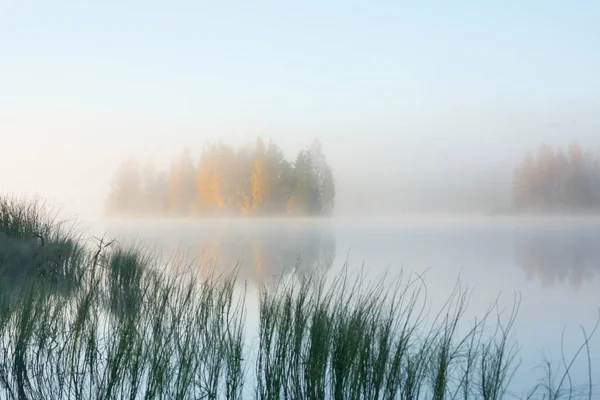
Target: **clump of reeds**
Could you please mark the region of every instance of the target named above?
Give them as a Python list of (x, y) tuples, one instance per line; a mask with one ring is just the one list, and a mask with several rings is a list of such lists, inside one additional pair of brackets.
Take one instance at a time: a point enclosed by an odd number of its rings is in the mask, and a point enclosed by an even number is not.
[(425, 310), (426, 297), (423, 282), (417, 277), (403, 283), (401, 279), (390, 287), (384, 287), (382, 280), (371, 286), (365, 286), (359, 277), (352, 282), (345, 273), (329, 284), (322, 280), (317, 281), (304, 277), (290, 283), (281, 281), (274, 289), (264, 289), (260, 303), (260, 343), (257, 358), (257, 398), (366, 399), (469, 398), (499, 399), (505, 394), (512, 369), (514, 350), (510, 335), (518, 303), (505, 321), (498, 319), (498, 332), (484, 336), (484, 321), (477, 322), (464, 333), (459, 333), (459, 325), (466, 323), (461, 320), (467, 304), (467, 291), (457, 286), (450, 299), (433, 321), (427, 321)]
[[(125, 248), (112, 242), (98, 241), (97, 248), (88, 249), (60, 223), (46, 215), (40, 202), (26, 203), (10, 199), (0, 199), (0, 272), (3, 276), (0, 294), (0, 389), (8, 398), (29, 399), (76, 398), (217, 398), (219, 393), (227, 393), (229, 398), (240, 398), (244, 382), (243, 350), (245, 316), (240, 298), (234, 293), (235, 281), (233, 276), (202, 280), (189, 275), (184, 278), (162, 272), (157, 258), (140, 248)], [(58, 289), (72, 282), (68, 296), (60, 295)]]
[(51, 285), (56, 293), (69, 294), (81, 281), (83, 272), (81, 268), (85, 254), (79, 235), (75, 233), (72, 223), (65, 221), (58, 221), (55, 213), (38, 200), (30, 201), (12, 198), (0, 197), (0, 280), (3, 284), (2, 290), (14, 292), (31, 289), (28, 285), (32, 283)]
[[(248, 357), (245, 289), (238, 286), (235, 273), (199, 278), (193, 271), (183, 274), (170, 273), (160, 257), (139, 247), (127, 247), (100, 239), (89, 249), (62, 224), (47, 216), (40, 204), (0, 198), (0, 397), (11, 399), (139, 399), (172, 398), (241, 399), (246, 385), (256, 399), (505, 399), (517, 364), (513, 328), (519, 304), (518, 296), (505, 314), (496, 300), (479, 320), (465, 321), (470, 291), (458, 283), (445, 305), (429, 318), (426, 286), (421, 276), (407, 276), (367, 283), (360, 275), (352, 280), (346, 270), (334, 277), (301, 274), (289, 276), (260, 289), (258, 343), (255, 358)], [(530, 392), (529, 398), (575, 398), (576, 394), (592, 398), (592, 373), (585, 391), (571, 384), (570, 365), (564, 360), (565, 370), (555, 380), (549, 363), (545, 381)], [(590, 361), (589, 339), (591, 335), (584, 332), (585, 342), (573, 358), (585, 350)], [(254, 375), (245, 375), (252, 364)]]
[[(569, 363), (563, 358), (563, 369), (554, 380), (551, 365), (546, 363), (545, 380), (528, 393), (521, 396), (509, 391), (511, 381), (519, 365), (517, 361), (517, 345), (513, 332), (521, 297), (515, 296), (512, 308), (502, 310), (497, 299), (482, 317), (471, 322), (463, 320), (469, 297), (469, 290), (458, 283), (448, 300), (432, 320), (425, 311), (426, 288), (420, 276), (414, 276), (403, 281), (401, 277), (384, 287), (385, 278), (369, 286), (360, 275), (351, 281), (346, 270), (329, 282), (310, 276), (298, 276), (290, 280), (279, 279), (272, 287), (262, 287), (260, 302), (259, 344), (256, 365), (257, 386), (254, 397), (261, 399), (297, 398), (316, 399), (448, 399), (501, 399), (507, 397), (535, 399), (592, 398), (593, 386), (589, 342), (598, 327), (598, 322), (590, 334), (582, 330), (584, 342)], [(574, 362), (585, 349), (588, 358), (589, 376), (587, 385), (575, 386), (570, 372)]]

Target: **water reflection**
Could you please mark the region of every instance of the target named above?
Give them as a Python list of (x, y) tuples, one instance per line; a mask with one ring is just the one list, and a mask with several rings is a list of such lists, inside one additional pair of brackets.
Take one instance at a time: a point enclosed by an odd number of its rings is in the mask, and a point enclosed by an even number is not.
[(597, 227), (576, 225), (572, 226), (566, 224), (562, 226), (533, 226), (525, 228), (521, 227), (514, 230), (514, 245), (515, 261), (519, 267), (524, 270), (529, 280), (538, 279), (544, 288), (550, 287), (556, 283), (567, 283), (574, 289), (580, 288), (584, 282), (597, 278), (600, 274), (600, 232)]
[(420, 268), (439, 266), (441, 274), (452, 266), (474, 265), (481, 269), (482, 265), (500, 265), (503, 269), (516, 267), (524, 271), (527, 279), (537, 281), (545, 289), (557, 284), (568, 284), (577, 290), (586, 281), (600, 278), (600, 229), (598, 225), (577, 223), (530, 223), (487, 225), (461, 225), (449, 228), (443, 227), (400, 226), (390, 228), (336, 225), (282, 221), (193, 221), (132, 221), (110, 224), (104, 232), (119, 239), (133, 239), (162, 249), (166, 254), (179, 253), (188, 257), (192, 257), (205, 267), (201, 272), (224, 271), (237, 266), (240, 279), (259, 283), (266, 278), (296, 269), (300, 272), (325, 271), (336, 257), (336, 247), (342, 247), (342, 252), (353, 251), (353, 265), (359, 264), (359, 259), (366, 260), (375, 270), (379, 266), (392, 264), (423, 272)]
[(311, 273), (317, 271), (326, 271), (336, 256), (336, 242), (334, 232), (322, 226), (310, 224), (291, 224), (279, 223), (261, 224), (257, 223), (223, 224), (182, 223), (176, 226), (172, 223), (167, 226), (147, 226), (141, 231), (139, 225), (129, 228), (125, 226), (112, 227), (116, 237), (124, 237), (144, 243), (151, 243), (171, 254), (177, 252), (189, 256), (193, 256), (201, 268), (201, 273), (208, 274), (214, 271), (223, 272), (237, 268), (239, 280), (248, 280), (259, 283), (267, 278), (293, 271), (300, 273)]
[(259, 282), (270, 277), (293, 271), (297, 273), (309, 273), (317, 271), (325, 271), (333, 261), (335, 257), (335, 238), (332, 233), (317, 229), (265, 229), (252, 232), (223, 232), (209, 240), (199, 237), (197, 244), (197, 251), (199, 259), (206, 260), (215, 267), (222, 269), (237, 267), (239, 271), (239, 278)]

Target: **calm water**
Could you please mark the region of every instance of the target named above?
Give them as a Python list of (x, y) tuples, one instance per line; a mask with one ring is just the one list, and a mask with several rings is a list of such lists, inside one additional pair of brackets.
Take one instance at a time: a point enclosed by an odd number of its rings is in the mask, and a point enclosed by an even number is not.
[[(510, 308), (516, 292), (522, 296), (515, 332), (520, 347), (519, 358), (522, 362), (512, 384), (516, 391), (534, 386), (543, 372), (538, 368), (544, 359), (550, 360), (557, 368), (561, 368), (561, 347), (568, 361), (582, 342), (580, 325), (591, 331), (598, 316), (600, 304), (600, 220), (577, 219), (527, 220), (464, 219), (439, 219), (374, 220), (338, 219), (325, 221), (255, 220), (106, 221), (94, 225), (93, 232), (157, 247), (167, 252), (179, 251), (184, 255), (222, 269), (238, 264), (240, 280), (257, 283), (296, 266), (303, 271), (318, 270), (333, 274), (346, 264), (352, 270), (362, 269), (369, 277), (376, 278), (387, 272), (393, 274), (404, 272), (424, 273), (429, 297), (433, 310), (442, 305), (459, 280), (473, 290), (466, 319), (482, 314), (500, 294), (500, 305)], [(600, 331), (589, 343), (597, 383), (600, 375)], [(585, 351), (573, 368), (573, 379), (580, 382), (588, 377)], [(250, 311), (249, 318), (256, 318)]]

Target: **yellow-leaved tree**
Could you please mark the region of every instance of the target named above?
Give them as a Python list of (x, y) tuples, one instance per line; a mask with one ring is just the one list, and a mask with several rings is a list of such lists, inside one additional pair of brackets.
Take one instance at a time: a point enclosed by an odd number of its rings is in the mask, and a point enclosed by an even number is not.
[(265, 145), (261, 138), (258, 137), (253, 158), (253, 170), (251, 179), (252, 191), (252, 213), (259, 213), (268, 207), (269, 199), (269, 177), (266, 162)]

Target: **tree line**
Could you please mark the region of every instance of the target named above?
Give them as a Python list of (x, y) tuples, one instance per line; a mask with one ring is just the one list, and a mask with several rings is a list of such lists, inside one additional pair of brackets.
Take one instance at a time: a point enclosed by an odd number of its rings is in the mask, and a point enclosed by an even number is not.
[(527, 153), (521, 163), (515, 168), (513, 184), (513, 208), (520, 211), (596, 211), (600, 209), (600, 152), (584, 151), (577, 143), (573, 143), (566, 150), (553, 148), (545, 143), (538, 148), (537, 154)]
[(333, 213), (336, 192), (334, 176), (324, 154), (321, 142), (317, 140), (300, 151), (293, 162), (287, 161), (280, 148), (272, 142), (266, 143), (259, 137), (254, 146), (236, 150), (224, 144), (206, 145), (196, 163), (188, 148), (173, 162), (168, 170), (159, 170), (153, 165), (140, 166), (137, 162), (131, 159), (121, 164), (116, 173), (108, 199), (107, 208), (108, 215), (153, 215), (176, 216), (205, 215), (327, 215)]

